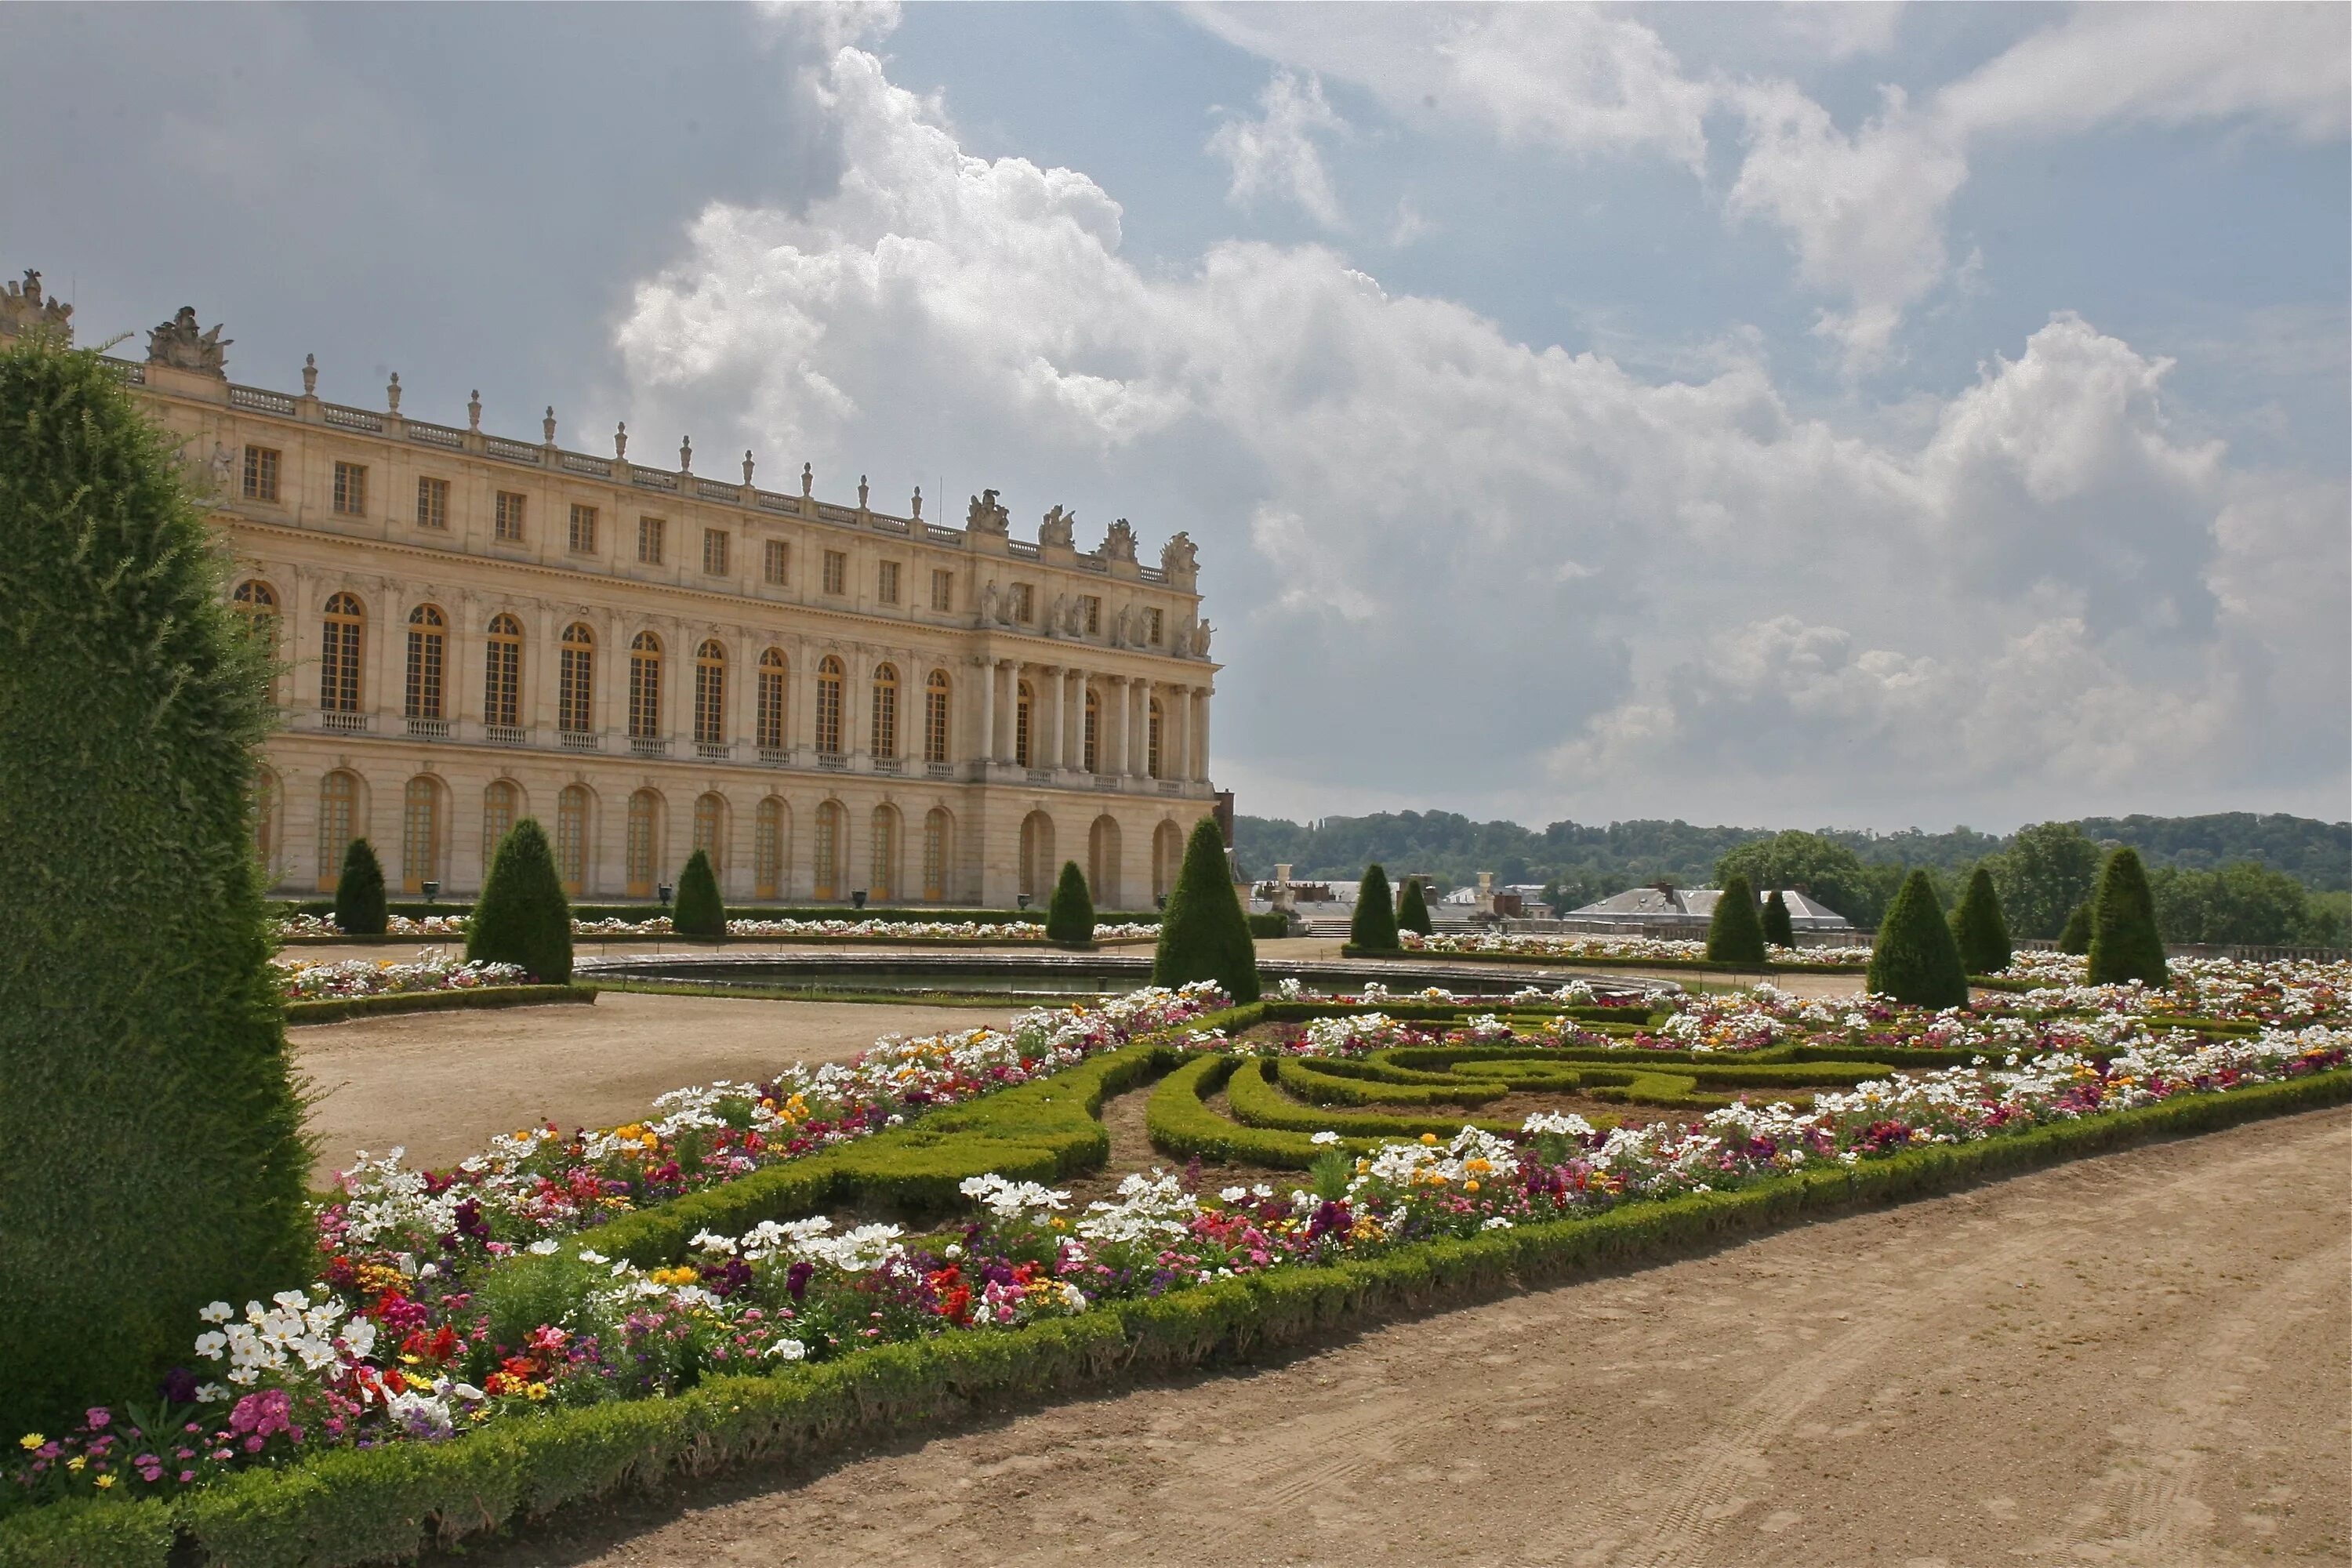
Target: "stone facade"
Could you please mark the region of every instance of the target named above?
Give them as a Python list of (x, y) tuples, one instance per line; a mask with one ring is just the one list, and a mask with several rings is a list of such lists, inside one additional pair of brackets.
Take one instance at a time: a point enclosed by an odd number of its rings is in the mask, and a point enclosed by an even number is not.
[(394, 376), (381, 411), (321, 402), (310, 365), (299, 395), (231, 384), (222, 338), (184, 309), (121, 374), (184, 448), (234, 557), (233, 593), (278, 642), (284, 727), (268, 743), (260, 840), (281, 892), (331, 889), (348, 837), (371, 837), (396, 889), (470, 896), (502, 827), (523, 815), (541, 819), (582, 900), (639, 899), (671, 882), (695, 846), (709, 847), (730, 901), (982, 904), (1045, 900), (1063, 859), (1087, 867), (1098, 907), (1140, 910), (1173, 885), (1186, 834), (1213, 807), (1207, 760), (1213, 678), (1192, 544), (1179, 533), (1154, 567), (1139, 564), (1125, 519), (1093, 553), (1076, 549), (1070, 515), (1046, 512), (1035, 544), (1015, 539), (993, 490), (971, 499), (962, 529), (876, 510), (861, 479), (856, 507), (818, 500), (805, 465), (792, 493), (757, 489), (749, 451), (739, 481), (698, 476), (690, 445), (659, 467), (630, 459), (624, 426), (609, 458), (563, 448), (551, 408), (535, 444), (484, 433), (478, 396), (461, 426), (406, 417)]

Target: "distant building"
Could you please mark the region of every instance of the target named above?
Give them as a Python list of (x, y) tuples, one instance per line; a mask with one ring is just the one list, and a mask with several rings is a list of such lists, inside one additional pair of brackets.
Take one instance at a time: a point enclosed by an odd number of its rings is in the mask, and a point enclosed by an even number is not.
[[(1567, 912), (1565, 921), (1672, 925), (1707, 921), (1712, 918), (1721, 889), (1710, 888), (1678, 889), (1668, 886), (1653, 886), (1629, 889)], [(1803, 893), (1790, 889), (1780, 890), (1795, 931), (1852, 930), (1849, 920)], [(1760, 897), (1769, 898), (1769, 889)]]

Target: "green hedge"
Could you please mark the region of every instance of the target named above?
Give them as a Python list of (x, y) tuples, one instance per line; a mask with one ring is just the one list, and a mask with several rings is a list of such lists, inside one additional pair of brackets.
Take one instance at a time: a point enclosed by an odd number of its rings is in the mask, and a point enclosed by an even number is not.
[[(974, 1409), (1095, 1390), (1113, 1373), (1150, 1378), (1286, 1351), (1337, 1330), (1442, 1309), (1735, 1243), (1758, 1234), (1869, 1205), (1916, 1198), (2077, 1158), (2352, 1100), (2352, 1072), (2341, 1070), (2041, 1128), (1981, 1142), (1922, 1147), (1847, 1166), (1830, 1165), (1722, 1193), (1628, 1205), (1597, 1215), (1414, 1246), (1326, 1268), (1284, 1268), (1015, 1330), (965, 1331), (760, 1376), (712, 1378), (677, 1397), (602, 1405), (512, 1420), (457, 1442), (329, 1452), (283, 1470), (256, 1470), (186, 1499), (178, 1518), (193, 1559), (247, 1568), (335, 1568), (415, 1555), (431, 1527), (449, 1545), (581, 1502), (771, 1456), (813, 1457), (965, 1416)], [(56, 1505), (0, 1519), (0, 1568), (68, 1565), (165, 1568), (173, 1553), (163, 1504), (125, 1502)], [(1180, 1075), (1232, 1059), (1209, 1056), (1178, 1068)]]
[(1290, 929), (1288, 917), (1279, 912), (1245, 912), (1245, 918), (1250, 933), (1254, 939), (1271, 939), (1287, 937)]
[[(1359, 1139), (1418, 1136), (1425, 1132), (1447, 1137), (1460, 1131), (1466, 1119), (1460, 1115), (1412, 1115), (1374, 1111), (1343, 1112), (1301, 1106), (1285, 1097), (1277, 1087), (1278, 1059), (1255, 1058), (1244, 1062), (1225, 1083), (1234, 1120), (1245, 1126), (1307, 1133), (1328, 1130)], [(1517, 1131), (1517, 1128), (1499, 1123), (1475, 1122), (1496, 1132)]]
[(457, 990), (389, 994), (368, 996), (294, 1001), (286, 1004), (285, 1012), (289, 1026), (332, 1023), (354, 1017), (393, 1014), (572, 1003), (593, 1004), (597, 988), (585, 984), (494, 986)]
[(1468, 1084), (1456, 1078), (1433, 1082), (1393, 1083), (1328, 1070), (1331, 1064), (1317, 1059), (1282, 1058), (1276, 1061), (1276, 1079), (1281, 1088), (1297, 1099), (1311, 1104), (1357, 1107), (1453, 1105), (1473, 1107), (1487, 1103), (1507, 1092), (1502, 1086)]
[(1402, 958), (1436, 963), (1470, 962), (1546, 967), (1599, 967), (1769, 973), (1852, 973), (1859, 979), (1865, 972), (1862, 965), (1806, 962), (1728, 965), (1706, 959), (1555, 957), (1514, 953), (1376, 950), (1360, 949), (1350, 943), (1341, 946), (1342, 958)]

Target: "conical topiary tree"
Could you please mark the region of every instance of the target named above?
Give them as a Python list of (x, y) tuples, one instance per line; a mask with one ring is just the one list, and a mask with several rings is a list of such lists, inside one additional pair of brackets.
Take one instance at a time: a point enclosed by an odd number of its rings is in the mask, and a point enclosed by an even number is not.
[(1978, 866), (1952, 918), (1953, 931), (1966, 972), (1972, 975), (1994, 975), (2008, 968), (2013, 955), (2004, 917), (1989, 868)]
[(384, 879), (381, 863), (370, 841), (363, 837), (355, 838), (347, 846), (335, 890), (333, 918), (338, 929), (349, 935), (383, 935), (388, 925)]
[(303, 1203), (310, 1160), (287, 1051), (254, 832), (256, 748), (270, 724), (269, 653), (230, 616), (217, 543), (181, 477), (176, 437), (151, 427), (99, 355), (37, 340), (0, 348), (0, 1431), (47, 1430), (88, 1405), (153, 1399), (161, 1373), (191, 1363), (206, 1302), (261, 1299), (310, 1279), (317, 1260)]
[(1411, 931), (1425, 936), (1433, 934), (1433, 928), (1420, 879), (1416, 877), (1407, 878), (1398, 901), (1397, 924), (1400, 932)]
[(2058, 951), (2070, 955), (2086, 955), (2090, 950), (2093, 919), (2091, 903), (2086, 900), (2074, 906), (2067, 918), (2058, 940)]
[(2122, 846), (2112, 852), (2104, 866), (2093, 904), (2088, 979), (2092, 984), (2121, 984), (2132, 980), (2160, 986), (2168, 983), (2168, 972), (2145, 869), (2135, 849)]
[(1088, 886), (1082, 871), (1075, 860), (1066, 861), (1050, 900), (1045, 926), (1047, 941), (1065, 946), (1087, 946), (1092, 943), (1096, 920)]
[(710, 860), (705, 849), (696, 847), (682, 869), (676, 890), (672, 923), (676, 933), (698, 938), (724, 938), (727, 929), (727, 914)]
[(1965, 1005), (1969, 999), (1968, 978), (1960, 954), (1927, 874), (1923, 869), (1910, 872), (1879, 928), (1868, 973), (1868, 990), (1912, 1005), (1940, 1009)]
[(1793, 949), (1796, 944), (1792, 920), (1781, 890), (1776, 888), (1766, 897), (1761, 914), (1761, 925), (1768, 947), (1772, 946)]
[(1759, 965), (1766, 962), (1765, 935), (1750, 885), (1744, 875), (1734, 873), (1725, 880), (1709, 925), (1706, 951), (1708, 961), (1720, 964)]
[(1393, 896), (1383, 867), (1375, 862), (1368, 867), (1360, 883), (1358, 897), (1350, 925), (1350, 943), (1359, 950), (1379, 952), (1396, 951), (1400, 946)]
[(1222, 836), (1213, 818), (1203, 817), (1190, 836), (1177, 883), (1163, 910), (1153, 970), (1153, 984), (1169, 987), (1204, 979), (1216, 981), (1238, 1004), (1255, 1001), (1261, 994), (1254, 942), (1227, 868)]
[(569, 984), (572, 961), (572, 914), (542, 825), (534, 818), (523, 818), (511, 828), (498, 846), (485, 887), (468, 923), (467, 960), (518, 963), (541, 984)]

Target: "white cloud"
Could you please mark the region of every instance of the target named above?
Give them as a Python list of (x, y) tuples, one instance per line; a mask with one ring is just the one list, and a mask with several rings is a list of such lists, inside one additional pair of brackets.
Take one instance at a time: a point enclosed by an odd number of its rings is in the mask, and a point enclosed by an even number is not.
[(1326, 101), (1319, 80), (1310, 74), (1303, 81), (1290, 70), (1277, 68), (1260, 96), (1260, 118), (1229, 116), (1211, 137), (1207, 151), (1225, 160), (1232, 170), (1228, 196), (1235, 205), (1249, 205), (1263, 195), (1289, 199), (1327, 229), (1340, 230), (1348, 226), (1314, 136), (1346, 132), (1348, 124)]
[(1458, 303), (1391, 292), (1324, 247), (1222, 243), (1188, 268), (1143, 270), (1121, 256), (1121, 208), (1083, 173), (964, 155), (931, 105), (889, 84), (872, 57), (845, 49), (823, 84), (847, 161), (837, 192), (795, 212), (712, 206), (694, 226), (684, 260), (642, 286), (618, 338), (649, 427), (723, 428), (837, 471), (955, 475), (947, 494), (997, 485), (1019, 515), (1075, 500), (1093, 521), (1128, 511), (1149, 537), (1186, 527), (1200, 542), (1209, 614), (1227, 627), (1219, 750), (1285, 805), (1374, 776), (1403, 798), (1437, 789), (1534, 813), (1587, 806), (1750, 818), (1775, 805), (1811, 820), (1880, 810), (1906, 821), (1928, 801), (2019, 797), (2032, 812), (2113, 804), (2121, 780), (2209, 793), (2273, 776), (2264, 733), (2295, 734), (2294, 788), (2341, 790), (2351, 684), (2340, 644), (2347, 552), (2340, 489), (2239, 473), (2218, 447), (2175, 430), (2160, 398), (2167, 364), (2063, 314), (1956, 395), (1906, 410), (1910, 435), (1859, 435), (1791, 411), (1755, 353), (1734, 343), (1685, 381), (1644, 381), (1609, 358), (1519, 343)]

